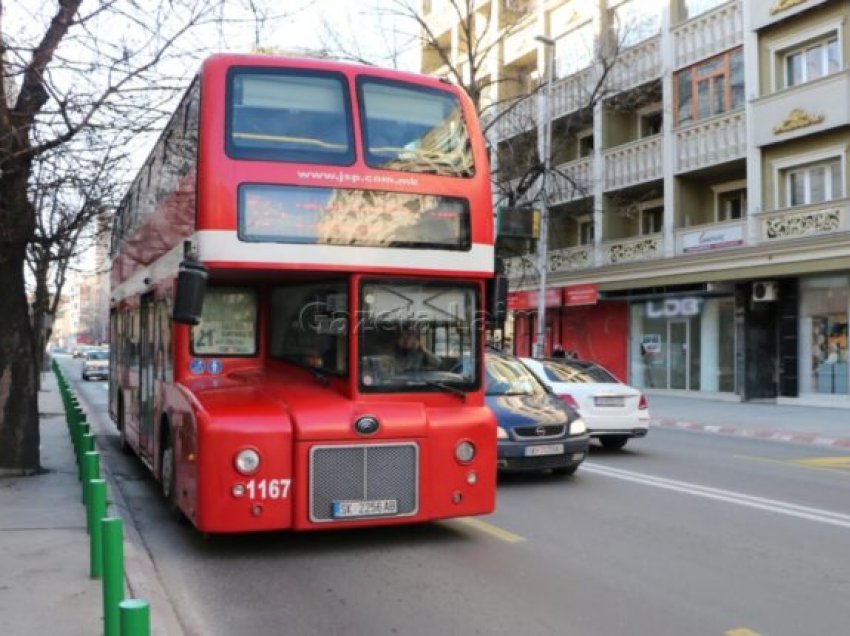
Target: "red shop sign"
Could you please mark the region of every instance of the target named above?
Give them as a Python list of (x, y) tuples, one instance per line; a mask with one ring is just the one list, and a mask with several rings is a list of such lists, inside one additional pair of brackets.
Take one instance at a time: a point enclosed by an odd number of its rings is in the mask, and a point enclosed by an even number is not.
[(564, 306), (570, 306), (595, 305), (598, 301), (598, 285), (594, 284), (581, 284), (564, 287)]

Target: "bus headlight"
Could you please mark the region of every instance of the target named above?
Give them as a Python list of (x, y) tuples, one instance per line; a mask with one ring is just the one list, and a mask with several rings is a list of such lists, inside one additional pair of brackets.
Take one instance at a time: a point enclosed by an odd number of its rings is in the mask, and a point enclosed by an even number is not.
[(474, 459), (476, 452), (475, 446), (470, 441), (462, 441), (457, 444), (455, 451), (457, 461), (462, 464), (466, 464), (470, 462)]
[(570, 435), (578, 435), (586, 433), (587, 429), (586, 424), (582, 418), (576, 418), (570, 425)]
[(244, 475), (249, 475), (255, 473), (258, 469), (260, 465), (260, 457), (257, 451), (253, 449), (243, 449), (237, 453), (234, 460), (234, 464), (237, 471)]

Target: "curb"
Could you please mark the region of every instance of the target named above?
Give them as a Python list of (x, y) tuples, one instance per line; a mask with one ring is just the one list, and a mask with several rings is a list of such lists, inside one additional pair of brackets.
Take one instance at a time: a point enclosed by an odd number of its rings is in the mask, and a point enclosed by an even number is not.
[[(98, 442), (98, 436), (106, 434), (101, 417), (89, 417), (89, 423), (96, 426), (95, 444), (101, 449), (101, 473), (109, 485), (110, 499), (108, 503), (117, 510), (124, 521), (125, 539), (124, 554), (125, 578), (131, 597), (146, 599), (152, 609), (151, 634), (158, 636), (188, 636), (181, 623), (175, 608), (162, 583), (151, 555), (138, 528), (136, 521), (121, 489), (120, 481), (114, 475), (108, 463), (109, 454)], [(78, 400), (85, 402), (87, 413), (91, 414), (90, 405), (82, 393), (78, 393)]]
[(716, 425), (703, 424), (687, 421), (661, 418), (651, 420), (650, 427), (683, 430), (700, 433), (721, 435), (808, 445), (824, 447), (846, 449), (850, 450), (850, 438), (827, 436), (815, 433), (790, 432), (762, 429), (751, 429), (728, 424)]

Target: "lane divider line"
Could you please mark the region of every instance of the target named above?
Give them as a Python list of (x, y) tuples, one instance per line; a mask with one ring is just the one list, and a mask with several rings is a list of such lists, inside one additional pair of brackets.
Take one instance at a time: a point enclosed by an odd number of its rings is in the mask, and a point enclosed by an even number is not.
[(747, 494), (739, 492), (716, 488), (629, 471), (604, 466), (590, 462), (585, 462), (582, 467), (583, 471), (654, 487), (752, 508), (825, 524), (850, 529), (850, 514), (840, 513)]
[(505, 542), (514, 544), (524, 542), (525, 538), (511, 532), (477, 518), (469, 517), (459, 518), (453, 522), (462, 524), (487, 534)]

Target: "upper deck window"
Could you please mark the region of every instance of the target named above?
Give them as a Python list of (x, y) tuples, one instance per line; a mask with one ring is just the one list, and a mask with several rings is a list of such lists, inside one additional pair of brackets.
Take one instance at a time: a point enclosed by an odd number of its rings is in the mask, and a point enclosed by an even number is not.
[(470, 177), (475, 173), (470, 140), (458, 98), (450, 92), (374, 79), (361, 79), (358, 83), (361, 105), (367, 164), (372, 167), (409, 172), (426, 173), (458, 177)]
[(229, 76), (226, 148), (228, 155), (234, 158), (342, 165), (351, 165), (354, 160), (353, 139), (348, 91), (344, 79), (340, 74), (259, 68), (239, 68), (231, 71)]

